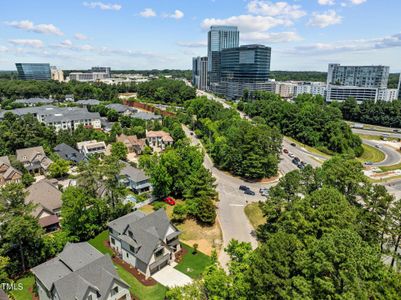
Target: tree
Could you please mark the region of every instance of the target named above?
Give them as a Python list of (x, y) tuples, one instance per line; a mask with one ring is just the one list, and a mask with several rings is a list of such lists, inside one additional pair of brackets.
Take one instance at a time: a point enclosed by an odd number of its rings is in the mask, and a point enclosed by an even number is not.
[(61, 218), (61, 223), (63, 230), (67, 231), (71, 237), (75, 237), (79, 240), (86, 240), (94, 236), (103, 229), (108, 218), (108, 214), (106, 205), (104, 201), (92, 197), (84, 188), (78, 187), (69, 187), (63, 192), (62, 199)]
[(117, 143), (113, 143), (111, 149), (111, 155), (115, 158), (119, 160), (126, 160), (128, 152), (128, 151), (124, 143), (120, 142), (115, 142)]
[(3, 283), (8, 283), (9, 281), (9, 277), (6, 271), (10, 261), (8, 257), (6, 257), (0, 256), (0, 282)]
[(175, 204), (173, 211), (172, 220), (176, 222), (183, 222), (187, 217), (188, 210), (185, 204), (177, 204), (176, 206)]
[(196, 204), (196, 214), (195, 216), (202, 222), (208, 224), (214, 224), (216, 217), (216, 209), (214, 204), (212, 200), (208, 199), (197, 199), (195, 200)]
[(48, 172), (49, 170), (49, 175), (53, 178), (60, 178), (65, 176), (68, 174), (70, 163), (69, 161), (61, 159), (58, 159), (54, 161), (53, 162), (49, 167)]
[(24, 185), (11, 183), (0, 189), (0, 255), (9, 257), (10, 263), (11, 274), (15, 274), (19, 272), (24, 272), (29, 268), (33, 266), (41, 260), (41, 250), (43, 243), (42, 237), (43, 231), (36, 220), (32, 215), (35, 206), (32, 204), (25, 204), (26, 193), (23, 186)]

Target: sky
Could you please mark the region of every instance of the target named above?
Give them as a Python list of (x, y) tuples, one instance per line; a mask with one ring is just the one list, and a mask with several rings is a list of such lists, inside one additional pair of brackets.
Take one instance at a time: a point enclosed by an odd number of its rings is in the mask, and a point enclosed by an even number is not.
[(15, 62), (46, 62), (63, 69), (88, 69), (93, 66), (109, 66), (113, 69), (191, 69), (193, 56), (207, 56), (207, 30), (212, 25), (235, 25), (239, 27), (241, 44), (262, 44), (272, 47), (271, 70), (326, 71), (328, 63), (364, 65), (389, 65), (391, 72), (401, 72), (401, 0), (296, 0), (278, 1), (256, 0), (108, 0), (102, 1), (56, 0), (0, 0), (0, 70), (15, 70)]

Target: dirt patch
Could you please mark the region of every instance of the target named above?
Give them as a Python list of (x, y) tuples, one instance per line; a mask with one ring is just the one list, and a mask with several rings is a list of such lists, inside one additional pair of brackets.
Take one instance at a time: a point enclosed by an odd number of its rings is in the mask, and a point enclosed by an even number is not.
[(180, 263), (185, 255), (189, 252), (188, 251), (186, 248), (181, 247), (181, 250), (176, 253), (175, 256), (175, 262)]
[(39, 300), (38, 294), (37, 296), (33, 290), (33, 287), (30, 287), (28, 290), (29, 292), (32, 296), (32, 300)]

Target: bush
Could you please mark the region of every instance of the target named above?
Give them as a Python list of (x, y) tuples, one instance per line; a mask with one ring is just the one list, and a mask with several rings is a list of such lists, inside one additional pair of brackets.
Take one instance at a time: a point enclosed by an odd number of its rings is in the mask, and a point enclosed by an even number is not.
[(165, 203), (161, 201), (155, 201), (157, 202), (153, 202), (152, 205), (154, 209), (155, 210), (159, 210), (161, 208), (165, 209), (166, 207), (166, 203)]
[(203, 199), (205, 200), (197, 200), (197, 206), (196, 217), (201, 221), (207, 224), (214, 224), (216, 217), (216, 212), (214, 204), (212, 200), (208, 199)]
[(173, 214), (172, 217), (173, 221), (178, 222), (182, 222), (187, 218), (188, 210), (187, 206), (184, 204), (179, 204), (175, 206), (173, 210)]

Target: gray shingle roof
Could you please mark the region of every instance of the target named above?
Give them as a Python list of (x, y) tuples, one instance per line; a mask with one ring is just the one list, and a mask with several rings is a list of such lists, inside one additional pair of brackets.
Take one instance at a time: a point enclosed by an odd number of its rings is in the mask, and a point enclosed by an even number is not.
[(105, 106), (108, 108), (117, 111), (119, 113), (123, 113), (127, 111), (137, 112), (136, 111), (138, 110), (129, 106), (117, 103), (112, 103)]
[(131, 231), (133, 235), (133, 240), (140, 246), (135, 256), (146, 264), (148, 264), (154, 252), (161, 244), (165, 240), (169, 227), (170, 229), (171, 224), (164, 209), (160, 209), (150, 214), (145, 215), (141, 212), (136, 211), (113, 221), (108, 224), (108, 226), (119, 233), (125, 235), (128, 239), (129, 237), (128, 231)]
[(15, 100), (15, 103), (26, 104), (49, 104), (54, 102), (56, 100), (51, 99), (41, 98), (30, 98), (26, 99), (19, 99)]
[(144, 120), (156, 120), (161, 119), (163, 118), (159, 115), (158, 115), (151, 113), (139, 111), (140, 112), (135, 113), (131, 115), (132, 118), (136, 118)]
[(44, 285), (49, 291), (54, 285), (60, 297), (60, 300), (73, 300), (71, 299), (83, 300), (88, 289), (96, 290), (100, 295), (100, 300), (107, 299), (112, 283), (116, 281), (123, 286), (127, 288), (129, 287), (125, 282), (120, 279), (111, 260), (110, 256), (101, 254), (100, 252), (86, 242), (74, 244), (68, 243), (60, 254), (56, 257), (32, 269), (32, 271), (35, 275)]
[(144, 181), (149, 180), (149, 178), (145, 173), (143, 170), (133, 167), (127, 163), (125, 162), (124, 161), (124, 166), (120, 173), (120, 175), (124, 175), (128, 177), (133, 181), (138, 183)]
[(101, 102), (99, 100), (93, 99), (88, 99), (84, 100), (81, 100), (74, 102), (81, 105), (85, 105), (92, 106), (99, 105)]
[(35, 183), (27, 188), (28, 195), (25, 200), (26, 203), (31, 203), (38, 204), (38, 206), (34, 213), (37, 217), (43, 209), (47, 210), (48, 212), (53, 213), (61, 208), (62, 204), (62, 194), (60, 190), (59, 190), (47, 180), (43, 179)]
[(54, 150), (62, 159), (72, 161), (75, 163), (79, 163), (80, 161), (84, 160), (85, 156), (81, 153), (79, 152), (75, 149), (68, 145), (64, 143), (57, 145), (54, 149)]

